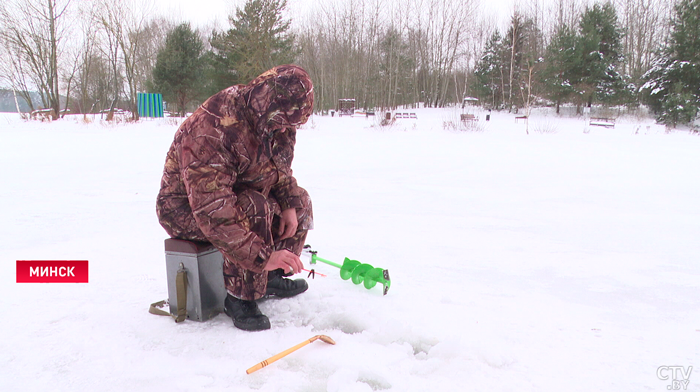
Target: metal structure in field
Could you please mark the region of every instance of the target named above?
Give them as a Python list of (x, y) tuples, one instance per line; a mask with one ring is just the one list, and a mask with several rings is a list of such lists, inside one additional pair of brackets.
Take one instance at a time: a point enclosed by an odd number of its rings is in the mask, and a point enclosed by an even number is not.
[(355, 106), (356, 100), (354, 99), (339, 99), (338, 102), (338, 115), (340, 116), (347, 115), (351, 116), (354, 115), (355, 110)]

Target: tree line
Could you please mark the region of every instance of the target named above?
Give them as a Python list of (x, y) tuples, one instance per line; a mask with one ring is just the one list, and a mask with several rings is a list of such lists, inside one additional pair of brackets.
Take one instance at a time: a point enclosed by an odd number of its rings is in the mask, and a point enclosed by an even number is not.
[(217, 91), (232, 84), (245, 83), (275, 65), (294, 62), (308, 70), (314, 80), (317, 112), (335, 109), (339, 99), (354, 98), (359, 108), (392, 109), (402, 105), (443, 106), (461, 103), (466, 96), (476, 97), (487, 108), (513, 111), (528, 110), (530, 106), (574, 104), (579, 108), (595, 105), (648, 105), (662, 122), (673, 125), (695, 121), (700, 101), (700, 0), (624, 0), (589, 2), (582, 0), (524, 0), (514, 9), (504, 28), (479, 13), (476, 0), (347, 0), (316, 3), (309, 15), (290, 20), (286, 0), (248, 0), (228, 18), (228, 27), (196, 30), (188, 23), (176, 23), (157, 15), (151, 2), (129, 0), (5, 0), (0, 7), (0, 87), (12, 88), (32, 109), (48, 107), (56, 118), (66, 109), (83, 114), (125, 108), (137, 119), (137, 92), (162, 92), (172, 112), (183, 114)]

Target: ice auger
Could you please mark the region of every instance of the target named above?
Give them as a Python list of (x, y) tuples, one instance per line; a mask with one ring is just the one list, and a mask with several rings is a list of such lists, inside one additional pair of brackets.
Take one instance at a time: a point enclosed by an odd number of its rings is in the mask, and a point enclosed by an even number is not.
[(310, 256), (310, 263), (315, 265), (317, 261), (336, 267), (340, 269), (340, 276), (343, 280), (347, 280), (351, 279), (354, 284), (358, 285), (364, 282), (365, 289), (371, 289), (378, 283), (383, 284), (383, 294), (386, 295), (390, 287), (391, 282), (388, 270), (380, 268), (376, 268), (369, 264), (363, 264), (356, 260), (352, 260), (346, 257), (342, 265), (330, 261), (317, 256), (317, 251), (312, 250), (310, 245), (305, 245), (303, 251), (306, 255)]

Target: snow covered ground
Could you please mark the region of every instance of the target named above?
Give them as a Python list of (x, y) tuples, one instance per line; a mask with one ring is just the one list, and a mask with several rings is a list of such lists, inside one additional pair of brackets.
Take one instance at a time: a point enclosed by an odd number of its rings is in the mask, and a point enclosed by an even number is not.
[[(316, 228), (307, 239), (322, 257), (340, 262), (347, 256), (391, 271), (392, 285), (388, 295), (340, 280), (334, 267), (319, 265), (315, 269), (330, 276), (309, 281), (311, 290), (295, 298), (260, 303), (273, 324), (270, 331), (250, 333), (237, 330), (223, 314), (206, 323), (174, 321), (147, 313), (148, 304), (167, 297), (163, 243), (166, 236), (153, 210), (164, 158), (178, 124), (172, 120), (148, 120), (129, 125), (86, 124), (76, 118), (49, 123), (25, 122), (10, 114), (0, 115), (0, 304), (5, 316), (0, 319), (0, 391), (17, 391), (665, 391), (674, 385), (669, 366), (693, 367), (686, 390), (700, 391), (700, 137), (682, 131), (668, 132), (648, 119), (622, 118), (613, 129), (590, 127), (582, 118), (560, 118), (544, 110), (531, 116), (528, 136), (512, 114), (494, 112), (469, 131), (459, 131), (459, 109), (417, 109), (417, 120), (400, 119), (391, 127), (380, 127), (374, 118), (314, 117), (298, 134), (294, 173), (313, 198)], [(15, 260), (90, 260), (90, 281), (86, 284), (16, 284)], [(316, 342), (249, 376), (245, 369), (319, 333), (336, 340), (337, 346)]]

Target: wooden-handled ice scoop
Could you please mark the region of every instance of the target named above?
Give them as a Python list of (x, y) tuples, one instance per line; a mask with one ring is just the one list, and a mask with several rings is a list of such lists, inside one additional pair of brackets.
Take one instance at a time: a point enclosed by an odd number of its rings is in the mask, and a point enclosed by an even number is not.
[(326, 343), (334, 345), (336, 344), (334, 340), (328, 336), (324, 335), (317, 335), (295, 346), (288, 349), (265, 360), (248, 369), (245, 373), (250, 374), (278, 360), (303, 347), (317, 340), (320, 340)]

